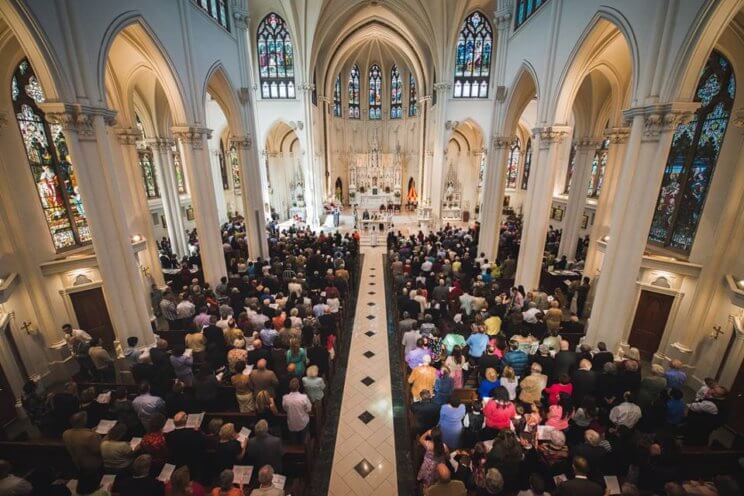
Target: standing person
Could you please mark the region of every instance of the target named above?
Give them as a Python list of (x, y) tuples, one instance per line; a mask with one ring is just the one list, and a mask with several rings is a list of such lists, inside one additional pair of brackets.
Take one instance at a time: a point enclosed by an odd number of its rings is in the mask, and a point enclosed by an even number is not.
[(443, 442), (451, 449), (456, 449), (460, 447), (461, 443), (461, 436), (463, 428), (463, 419), (466, 414), (466, 409), (465, 405), (461, 404), (459, 399), (455, 398), (451, 398), (448, 403), (442, 405), (439, 418), (439, 427), (441, 431)]
[(576, 290), (576, 294), (577, 308), (576, 313), (580, 320), (584, 315), (584, 309), (587, 300), (588, 294), (591, 288), (590, 283), (590, 277), (584, 277), (580, 286)]
[(115, 375), (114, 361), (106, 349), (104, 349), (100, 338), (96, 338), (91, 341), (91, 345), (88, 352), (96, 372), (96, 378), (101, 382), (115, 382)]
[(32, 494), (34, 487), (29, 482), (22, 478), (16, 476), (11, 473), (12, 466), (5, 460), (0, 460), (0, 495), (7, 496), (26, 496)]
[(185, 354), (185, 346), (182, 344), (175, 344), (172, 349), (172, 353), (169, 358), (175, 374), (176, 378), (183, 382), (185, 386), (190, 387), (193, 385), (193, 357)]
[(274, 487), (272, 481), (273, 481), (274, 471), (270, 465), (264, 465), (259, 469), (257, 480), (258, 478), (259, 487), (253, 490), (250, 494), (250, 496), (284, 496), (284, 490)]
[(426, 489), (434, 483), (437, 465), (445, 462), (449, 454), (449, 450), (443, 441), (441, 432), (439, 428), (435, 427), (421, 435), (418, 440), (425, 450), (425, 455), (417, 475), (417, 480), (422, 483), (425, 489)]
[(304, 439), (310, 419), (309, 415), (313, 406), (306, 394), (299, 393), (300, 385), (299, 379), (295, 377), (290, 380), (289, 385), (289, 394), (285, 395), (282, 400), (282, 406), (287, 415), (287, 422), (290, 438), (297, 443), (302, 443)]
[(86, 474), (97, 474), (101, 469), (103, 462), (100, 448), (101, 440), (98, 434), (86, 427), (87, 421), (87, 414), (83, 411), (73, 414), (70, 420), (71, 428), (66, 430), (63, 434), (63, 440), (73, 462), (80, 472)]
[(178, 318), (177, 309), (176, 298), (171, 288), (167, 288), (163, 294), (162, 300), (160, 301), (159, 305), (161, 313), (168, 323), (168, 330), (177, 330), (182, 327), (181, 323)]
[(92, 379), (96, 377), (96, 371), (89, 354), (90, 345), (92, 340), (92, 336), (84, 330), (78, 329), (73, 329), (72, 324), (64, 324), (62, 328), (66, 341), (77, 361), (80, 367), (81, 372)]

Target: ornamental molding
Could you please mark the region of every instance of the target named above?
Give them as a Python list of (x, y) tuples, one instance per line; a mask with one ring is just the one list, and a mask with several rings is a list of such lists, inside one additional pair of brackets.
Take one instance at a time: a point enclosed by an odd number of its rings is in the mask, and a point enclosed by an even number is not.
[(238, 149), (248, 150), (252, 148), (252, 138), (250, 134), (245, 136), (237, 136), (230, 139), (229, 142), (231, 146), (235, 146)]
[(297, 89), (302, 92), (306, 92), (315, 90), (315, 84), (310, 83), (306, 82), (302, 82), (297, 85)]
[(679, 125), (689, 122), (700, 105), (698, 102), (672, 102), (672, 103), (648, 105), (648, 106), (630, 108), (623, 111), (623, 116), (626, 121), (632, 121), (635, 117), (640, 116), (644, 119), (643, 141), (658, 141), (662, 133), (672, 131)]
[(241, 29), (247, 30), (250, 24), (250, 19), (249, 13), (247, 10), (240, 8), (236, 6), (232, 6), (232, 16), (234, 21), (234, 25)]
[(117, 139), (118, 143), (122, 145), (127, 145), (131, 146), (136, 145), (138, 141), (142, 140), (142, 134), (138, 129), (130, 127), (119, 127), (114, 129)]
[(114, 126), (116, 123), (116, 118), (117, 112), (106, 108), (88, 106), (84, 105), (55, 102), (41, 103), (38, 105), (44, 113), (46, 120), (52, 124), (60, 125), (65, 132), (70, 133), (75, 133), (79, 140), (95, 140), (94, 119), (101, 117), (107, 126)]
[(302, 121), (290, 121), (289, 124), (290, 128), (294, 130), (302, 130), (304, 127), (304, 125)]
[(603, 131), (603, 136), (610, 139), (610, 144), (619, 144), (626, 143), (629, 137), (630, 133), (630, 127), (614, 127), (612, 128), (608, 128)]
[(212, 129), (195, 126), (182, 125), (172, 127), (173, 136), (180, 140), (186, 145), (190, 146), (195, 150), (201, 150), (204, 145), (204, 141), (211, 138), (212, 133)]
[(577, 150), (585, 151), (593, 151), (600, 147), (604, 139), (600, 137), (584, 137), (576, 141), (576, 146)]
[(448, 82), (437, 82), (439, 83), (434, 83), (433, 88), (437, 91), (444, 90), (446, 91), (451, 89), (452, 87), (452, 83)]
[[(733, 111), (732, 121), (735, 126), (739, 128), (744, 128), (744, 108), (740, 108)], [(2, 127), (2, 116), (0, 116), (0, 127)]]
[(146, 139), (145, 142), (151, 149), (165, 152), (170, 151), (175, 144), (175, 140), (169, 138), (159, 137), (155, 137)]
[(545, 149), (549, 148), (550, 146), (554, 144), (558, 145), (571, 133), (572, 129), (570, 126), (563, 126), (558, 125), (554, 126), (550, 126), (535, 128), (533, 130), (533, 136), (539, 139), (540, 148)]
[(493, 149), (501, 149), (509, 147), (514, 142), (515, 136), (500, 136), (494, 135), (491, 140)]
[(493, 23), (497, 30), (509, 29), (510, 25), (510, 22), (512, 18), (512, 7), (511, 3), (507, 3), (504, 7), (495, 11), (494, 12)]
[(459, 125), (459, 121), (457, 121), (449, 120), (445, 122), (445, 129), (448, 130), (452, 130), (456, 128)]

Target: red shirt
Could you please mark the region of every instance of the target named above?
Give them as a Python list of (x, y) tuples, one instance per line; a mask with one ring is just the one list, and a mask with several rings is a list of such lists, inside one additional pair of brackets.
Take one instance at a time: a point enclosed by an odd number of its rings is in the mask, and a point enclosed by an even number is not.
[(500, 429), (509, 429), (511, 426), (510, 420), (517, 414), (514, 406), (511, 402), (506, 405), (500, 405), (495, 400), (491, 400), (486, 405), (483, 411), (485, 418), (486, 427)]
[(544, 390), (549, 393), (549, 404), (554, 405), (558, 404), (559, 398), (560, 393), (565, 393), (572, 396), (573, 387), (571, 383), (567, 384), (554, 383), (554, 384)]

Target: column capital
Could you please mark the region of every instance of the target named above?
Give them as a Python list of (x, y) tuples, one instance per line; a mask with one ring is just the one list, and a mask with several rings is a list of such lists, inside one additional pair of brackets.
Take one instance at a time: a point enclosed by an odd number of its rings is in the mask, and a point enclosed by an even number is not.
[(510, 28), (510, 22), (512, 18), (512, 4), (507, 4), (501, 8), (494, 11), (494, 15), (492, 19), (493, 23), (497, 30), (504, 30)]
[(250, 16), (248, 11), (242, 8), (238, 7), (234, 5), (232, 8), (233, 25), (240, 29), (247, 30), (250, 24)]
[(454, 129), (459, 125), (459, 121), (457, 121), (449, 120), (445, 122), (445, 129), (449, 130), (453, 130)]
[(556, 125), (554, 126), (549, 126), (534, 128), (533, 131), (533, 136), (539, 137), (540, 148), (547, 149), (553, 144), (560, 144), (564, 138), (570, 134), (573, 129), (569, 126)]
[(451, 82), (438, 82), (433, 85), (434, 90), (438, 91), (443, 90), (449, 90), (453, 87)]
[(678, 125), (686, 123), (693, 117), (694, 113), (699, 107), (701, 103), (695, 102), (669, 102), (671, 103), (656, 104), (625, 109), (623, 112), (624, 120), (631, 121), (638, 116), (642, 116), (644, 120), (643, 141), (658, 141), (662, 133), (666, 131), (673, 131)]
[(307, 82), (303, 82), (298, 84), (296, 88), (300, 91), (302, 92), (306, 92), (313, 91), (315, 88), (315, 84)]
[(593, 151), (600, 147), (604, 139), (600, 137), (584, 137), (576, 141), (576, 146), (577, 150), (582, 151)]
[(252, 148), (252, 138), (250, 134), (243, 136), (238, 136), (232, 137), (229, 141), (230, 145), (234, 145), (238, 149), (242, 149), (247, 150)]
[(96, 117), (101, 117), (106, 125), (111, 126), (115, 126), (117, 112), (106, 108), (58, 102), (45, 102), (38, 105), (44, 112), (46, 120), (53, 124), (60, 125), (65, 131), (76, 133), (79, 139), (84, 140), (95, 140), (95, 134), (93, 126), (93, 122)]
[(507, 147), (511, 145), (514, 140), (514, 136), (503, 136), (493, 135), (491, 139), (491, 144), (494, 149), (502, 149)]
[(610, 144), (617, 144), (626, 143), (629, 137), (630, 133), (630, 127), (614, 127), (612, 128), (606, 128), (603, 133), (603, 136), (610, 139)]
[(173, 126), (172, 129), (173, 135), (180, 140), (186, 145), (190, 146), (194, 149), (202, 149), (204, 138), (208, 139), (211, 138), (212, 129), (188, 125)]
[(142, 140), (142, 135), (138, 129), (130, 127), (115, 127), (114, 130), (119, 144), (132, 146), (136, 145), (137, 141)]
[(157, 137), (145, 139), (145, 143), (154, 150), (161, 151), (170, 151), (175, 144), (175, 140), (171, 138)]
[[(732, 121), (735, 126), (739, 128), (744, 128), (744, 107), (734, 110), (733, 115)], [(2, 126), (2, 118), (0, 115), (0, 129)]]

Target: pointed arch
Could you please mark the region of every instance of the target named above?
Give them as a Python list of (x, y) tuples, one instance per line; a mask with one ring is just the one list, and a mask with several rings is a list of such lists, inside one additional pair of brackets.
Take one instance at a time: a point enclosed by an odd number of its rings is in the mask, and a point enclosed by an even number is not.
[(507, 110), (502, 128), (502, 136), (508, 136), (512, 135), (517, 127), (520, 118), (527, 105), (533, 98), (537, 100), (538, 104), (542, 101), (539, 94), (541, 94), (536, 71), (530, 62), (525, 60), (517, 72), (513, 82), (510, 87), (511, 89), (507, 97), (506, 106)]
[(241, 117), (240, 108), (240, 102), (238, 101), (236, 88), (231, 82), (228, 74), (222, 62), (218, 60), (213, 63), (206, 75), (202, 88), (202, 102), (201, 109), (205, 108), (207, 100), (207, 92), (218, 102), (227, 119), (229, 128), (232, 136), (243, 136), (246, 134)]

